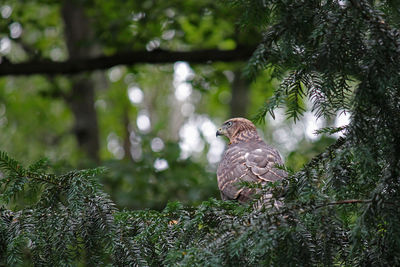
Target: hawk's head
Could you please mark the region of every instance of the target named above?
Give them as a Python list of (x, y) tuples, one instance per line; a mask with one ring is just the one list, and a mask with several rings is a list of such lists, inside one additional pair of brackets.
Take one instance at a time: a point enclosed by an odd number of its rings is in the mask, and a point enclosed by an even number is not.
[(224, 122), (222, 126), (217, 130), (216, 135), (217, 136), (222, 135), (227, 137), (230, 141), (230, 143), (234, 143), (234, 142), (242, 137), (244, 138), (257, 137), (259, 137), (257, 133), (256, 128), (252, 122), (244, 118), (233, 118)]

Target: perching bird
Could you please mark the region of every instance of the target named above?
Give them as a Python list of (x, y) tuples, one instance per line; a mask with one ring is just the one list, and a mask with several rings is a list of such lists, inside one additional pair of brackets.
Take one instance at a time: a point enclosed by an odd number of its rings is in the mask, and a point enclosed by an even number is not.
[(217, 172), (218, 186), (223, 200), (237, 200), (240, 202), (246, 202), (252, 199), (253, 195), (257, 192), (257, 189), (243, 187), (239, 182), (253, 182), (257, 183), (272, 182), (283, 179), (287, 177), (287, 173), (283, 170), (277, 168), (274, 166), (283, 164), (282, 160), (277, 150), (271, 146), (266, 144), (259, 136), (253, 123), (247, 119), (241, 118), (233, 118), (226, 121), (216, 133), (216, 136), (223, 135), (229, 139), (229, 144), (218, 167)]

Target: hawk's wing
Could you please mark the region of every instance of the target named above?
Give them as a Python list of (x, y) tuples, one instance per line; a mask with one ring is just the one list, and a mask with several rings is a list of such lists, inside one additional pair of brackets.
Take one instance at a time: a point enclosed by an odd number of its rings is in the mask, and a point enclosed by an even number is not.
[(276, 149), (266, 144), (262, 141), (257, 141), (243, 142), (229, 146), (225, 152), (222, 160), (217, 170), (218, 186), (221, 192), (222, 199), (237, 199), (241, 201), (245, 201), (249, 200), (256, 190), (242, 187), (240, 185), (241, 181), (261, 183), (262, 182), (273, 182), (285, 178), (287, 175), (285, 171), (273, 167), (277, 164), (281, 165), (283, 164), (280, 156)]

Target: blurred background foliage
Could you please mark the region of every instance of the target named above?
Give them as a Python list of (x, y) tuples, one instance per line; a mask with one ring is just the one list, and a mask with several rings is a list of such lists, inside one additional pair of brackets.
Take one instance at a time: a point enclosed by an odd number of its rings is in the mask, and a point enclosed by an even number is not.
[[(186, 204), (194, 205), (211, 197), (218, 197), (215, 170), (226, 141), (215, 138), (215, 131), (222, 122), (232, 116), (254, 117), (279, 84), (268, 69), (262, 72), (251, 83), (242, 74), (245, 62), (210, 62), (206, 64), (192, 64), (188, 62), (177, 62), (173, 64), (139, 64), (132, 66), (116, 66), (105, 71), (97, 71), (73, 75), (58, 75), (6, 76), (0, 77), (0, 148), (24, 163), (33, 162), (44, 157), (49, 159), (54, 173), (101, 165), (109, 169), (101, 178), (101, 182), (118, 206), (133, 209), (162, 209), (169, 200), (178, 200)], [(77, 0), (73, 1), (33, 0), (8, 0), (0, 2), (0, 55), (2, 64), (22, 62), (35, 59), (61, 61), (82, 56), (110, 55), (123, 51), (153, 51), (159, 49), (175, 51), (188, 51), (211, 48), (226, 50), (255, 45), (261, 41), (260, 29), (250, 26), (243, 29), (237, 22), (239, 10), (228, 7), (221, 2), (208, 0), (168, 1)], [(297, 170), (335, 141), (338, 136), (317, 136), (313, 132), (320, 127), (338, 125), (346, 121), (347, 116), (316, 119), (309, 110), (309, 104), (300, 100), (306, 109), (305, 116), (295, 123), (285, 119), (285, 110), (277, 110), (275, 120), (268, 115), (265, 123), (257, 126), (267, 142), (279, 148), (288, 167)], [(82, 95), (92, 90), (93, 97)], [(76, 38), (80, 31), (85, 38)]]

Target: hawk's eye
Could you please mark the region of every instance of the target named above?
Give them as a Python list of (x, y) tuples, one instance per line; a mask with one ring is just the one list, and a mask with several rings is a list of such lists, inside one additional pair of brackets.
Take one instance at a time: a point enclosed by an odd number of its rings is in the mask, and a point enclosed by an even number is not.
[(226, 123), (226, 125), (227, 127), (231, 127), (232, 126), (232, 122), (230, 121)]

